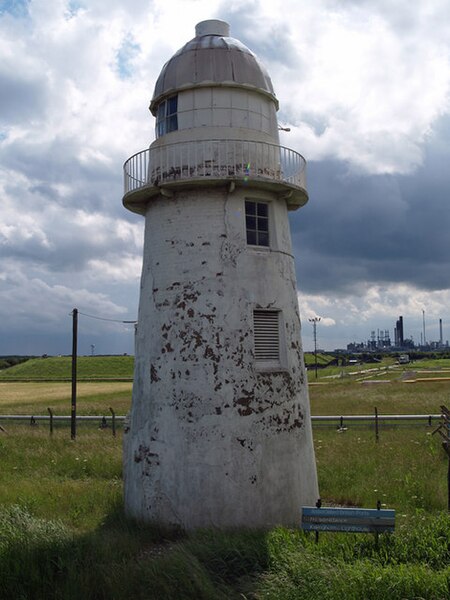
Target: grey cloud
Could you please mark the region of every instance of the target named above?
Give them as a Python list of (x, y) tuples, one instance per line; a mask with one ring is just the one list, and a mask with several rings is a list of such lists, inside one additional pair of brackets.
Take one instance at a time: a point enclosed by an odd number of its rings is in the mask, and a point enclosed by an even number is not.
[(325, 161), (309, 164), (309, 183), (310, 203), (292, 216), (293, 240), (298, 263), (298, 276), (303, 292), (334, 292), (341, 293), (356, 285), (367, 283), (402, 282), (430, 290), (444, 289), (450, 285), (450, 215), (447, 207), (450, 184), (450, 171), (442, 166), (450, 163), (450, 148), (442, 143), (448, 132), (450, 119), (441, 119), (428, 143), (424, 165), (408, 176), (365, 176), (352, 173), (344, 162)]
[[(70, 355), (72, 350), (72, 335), (71, 331), (72, 323), (68, 312), (62, 321), (59, 331), (48, 333), (44, 330), (34, 332), (5, 328), (0, 339), (0, 356), (11, 355), (35, 355), (39, 356), (44, 354), (53, 355)], [(95, 345), (95, 354), (121, 354), (126, 353), (130, 355), (134, 353), (134, 333), (130, 326), (128, 331), (113, 333), (97, 332), (89, 327), (89, 323), (85, 323), (82, 329), (82, 315), (79, 319), (80, 328), (78, 338), (78, 356), (91, 355), (91, 345)]]
[(290, 31), (288, 23), (283, 19), (281, 23), (273, 21), (263, 35), (259, 26), (255, 28), (255, 18), (258, 14), (260, 3), (256, 0), (230, 9), (229, 3), (224, 2), (219, 9), (219, 14), (223, 14), (225, 19), (230, 23), (231, 31), (231, 36), (240, 40), (248, 46), (263, 62), (280, 63), (283, 67), (287, 66), (294, 67), (299, 77), (303, 66), (303, 60), (300, 56), (290, 37)]
[[(136, 315), (139, 290), (138, 281), (117, 278), (113, 269), (126, 271), (135, 256), (142, 256), (141, 244), (130, 237), (125, 240), (114, 226), (114, 221), (143, 224), (143, 219), (122, 208), (122, 163), (134, 150), (128, 146), (121, 157), (111, 142), (117, 127), (127, 127), (109, 118), (110, 133), (93, 135), (83, 120), (73, 138), (63, 133), (49, 140), (52, 124), (37, 132), (34, 123), (20, 140), (5, 139), (0, 145), (0, 165), (11, 172), (4, 188), (16, 209), (3, 208), (10, 224), (28, 223), (27, 235), (10, 236), (2, 248), (1, 268), (19, 276), (11, 282), (0, 279), (3, 311), (0, 352), (70, 353), (70, 311), (74, 305), (85, 311), (111, 318), (127, 309), (126, 318)], [(291, 215), (299, 288), (306, 293), (321, 293), (344, 298), (348, 293), (363, 296), (368, 283), (405, 282), (431, 290), (450, 286), (449, 216), (448, 205), (450, 150), (450, 119), (442, 119), (424, 148), (425, 164), (407, 176), (370, 176), (355, 172), (348, 163), (329, 160), (309, 163), (310, 204)], [(35, 119), (45, 127), (44, 111), (53, 116), (52, 103), (63, 121), (70, 107), (59, 100), (65, 97), (64, 79), (70, 75), (87, 102), (93, 101), (90, 83), (106, 65), (99, 60), (92, 60), (97, 26), (100, 32), (124, 6), (117, 0), (112, 5), (93, 0), (88, 9), (77, 12), (75, 2), (73, 18), (86, 19), (73, 39), (44, 42), (41, 48), (25, 43), (26, 57), (32, 56), (34, 47), (53, 77), (47, 80), (31, 66), (15, 74), (0, 65), (0, 103), (5, 107), (0, 116), (14, 125)], [(261, 21), (261, 1), (243, 4), (221, 2), (218, 16), (230, 22), (232, 35), (245, 43), (268, 64), (271, 76), (289, 81), (285, 69), (301, 82), (310, 57), (299, 58), (295, 46), (297, 33), (286, 15), (274, 15), (273, 22)], [(98, 352), (132, 352), (133, 332), (111, 332), (82, 320), (80, 327), (80, 352), (89, 353), (92, 342)], [(338, 108), (315, 113), (316, 105), (296, 92), (286, 121), (296, 124), (298, 119), (310, 124), (318, 136), (324, 133), (328, 119), (336, 118)], [(355, 6), (356, 25), (370, 14), (379, 13), (394, 31), (402, 27), (399, 11), (382, 0), (383, 11), (371, 0)], [(138, 15), (159, 26), (157, 13), (150, 15), (147, 4), (134, 0), (122, 31), (132, 31)], [(166, 38), (149, 50), (147, 70), (162, 68), (161, 53), (172, 38), (168, 30)], [(327, 13), (323, 6), (346, 10), (351, 2), (322, 3), (309, 25), (320, 28)], [(78, 208), (89, 215), (98, 214), (106, 218), (96, 225), (95, 221), (77, 222)], [(402, 23), (406, 29), (430, 27), (414, 17)], [(142, 126), (151, 130), (143, 97)], [(120, 43), (119, 37), (111, 47), (112, 64)], [(407, 153), (401, 142), (387, 151)], [(152, 87), (150, 75), (140, 72), (139, 78), (149, 81), (148, 97)], [(336, 133), (336, 139), (346, 144), (345, 130)], [(14, 306), (15, 319), (10, 319), (9, 306)], [(92, 139), (93, 149), (81, 147)], [(99, 127), (105, 117), (99, 113)]]
[[(79, 147), (76, 143), (69, 140), (56, 139), (49, 142), (31, 143), (22, 140), (3, 145), (0, 149), (0, 161), (4, 167), (22, 174), (30, 180), (29, 190), (37, 202), (47, 201), (61, 205), (84, 209), (94, 212), (99, 211), (129, 219), (128, 211), (124, 211), (121, 204), (122, 188), (122, 172), (120, 162), (116, 162), (106, 165), (99, 161), (92, 160), (85, 162), (78, 157)], [(6, 192), (13, 197), (23, 197), (25, 191), (20, 188), (12, 177), (6, 185)], [(72, 189), (72, 194), (60, 194), (56, 187), (59, 183)]]
[(115, 232), (103, 224), (96, 229), (95, 222), (88, 226), (78, 224), (71, 210), (58, 215), (56, 220), (47, 218), (43, 229), (39, 229), (26, 236), (11, 236), (11, 239), (0, 241), (2, 249), (2, 255), (4, 259), (9, 258), (24, 261), (24, 266), (34, 264), (43, 266), (50, 271), (71, 272), (79, 272), (86, 268), (90, 260), (95, 259), (100, 260), (113, 261), (118, 257), (126, 256), (132, 250), (139, 252), (138, 248), (133, 246), (129, 240), (120, 239)]
[(22, 122), (22, 121), (40, 117), (45, 111), (48, 96), (46, 88), (42, 81), (38, 79), (28, 79), (22, 78), (16, 73), (10, 73), (2, 72), (0, 75), (0, 121), (3, 125), (8, 126)]
[[(133, 302), (129, 299), (123, 304), (110, 300), (109, 294), (114, 295), (114, 286), (95, 286), (82, 275), (74, 278), (72, 273), (59, 278), (51, 284), (46, 270), (40, 272), (29, 265), (25, 268), (24, 262), (14, 262), (7, 259), (1, 262), (0, 313), (2, 325), (2, 334), (0, 338), (0, 354), (47, 354), (71, 353), (71, 322), (70, 313), (74, 307), (87, 314), (121, 320), (130, 320), (135, 318), (136, 310)], [(80, 315), (79, 324), (79, 345), (80, 353), (90, 353), (90, 343), (95, 344), (97, 353), (118, 352), (132, 352), (133, 340), (133, 326), (92, 319)], [(89, 290), (85, 283), (91, 283)], [(129, 302), (131, 309), (126, 308)]]
[[(128, 228), (126, 234), (119, 235), (117, 228), (122, 221), (125, 225), (129, 222), (138, 221), (138, 217), (128, 213), (121, 205), (121, 185), (114, 185), (89, 182), (84, 178), (69, 194), (62, 196), (55, 187), (43, 182), (25, 189), (16, 183), (5, 186), (13, 208), (15, 199), (20, 199), (20, 212), (16, 215), (5, 212), (3, 220), (6, 227), (3, 237), (0, 233), (0, 242), (2, 257), (23, 261), (23, 267), (28, 268), (32, 265), (41, 265), (50, 271), (71, 272), (81, 272), (92, 259), (114, 261), (131, 253), (140, 253), (140, 248)], [(85, 222), (77, 222), (77, 212), (82, 208), (88, 215), (98, 214), (102, 222), (96, 223), (95, 217)]]

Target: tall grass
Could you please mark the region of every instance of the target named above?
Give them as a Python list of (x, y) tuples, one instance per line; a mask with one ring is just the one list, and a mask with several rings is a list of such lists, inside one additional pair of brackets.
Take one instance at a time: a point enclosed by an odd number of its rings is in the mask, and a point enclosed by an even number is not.
[(447, 502), (447, 485), (446, 480), (447, 458), (441, 447), (440, 437), (431, 435), (432, 428), (414, 427), (381, 428), (377, 443), (373, 429), (354, 426), (343, 432), (327, 428), (314, 430), (315, 446), (321, 494), (326, 501), (332, 504), (362, 506), (375, 508), (378, 500), (388, 507), (397, 509), (399, 522), (419, 511), (433, 512), (445, 510)]
[[(378, 545), (372, 535), (321, 534), (318, 544), (302, 531), (277, 528), (270, 531), (230, 531), (202, 530), (186, 534), (151, 525), (137, 524), (125, 518), (122, 508), (121, 437), (113, 438), (110, 430), (98, 430), (98, 424), (81, 425), (75, 442), (70, 440), (68, 428), (57, 427), (52, 437), (44, 426), (10, 424), (0, 436), (0, 599), (10, 600), (123, 600), (127, 599), (202, 600), (301, 600), (382, 600), (442, 600), (450, 597), (450, 518), (447, 513), (447, 457), (429, 427), (381, 427), (378, 443), (372, 428), (352, 426), (340, 432), (332, 428), (313, 428), (320, 489), (325, 504), (375, 506), (378, 500), (397, 511), (395, 535), (381, 535)], [(374, 405), (382, 412), (439, 412), (440, 404), (449, 403), (446, 383), (408, 384), (397, 382), (372, 386), (338, 380), (329, 385), (311, 387), (312, 413), (373, 413)], [(53, 400), (45, 395), (55, 388), (40, 384), (6, 384), (2, 386), (26, 386), (2, 401), (1, 409), (25, 409), (43, 407), (52, 401), (68, 403), (66, 392), (54, 391)], [(95, 410), (114, 391), (91, 387), (111, 384), (86, 384), (86, 405)], [(130, 387), (117, 391), (122, 403), (129, 402)]]
[(0, 505), (7, 506), (16, 505), (30, 511), (33, 515), (44, 518), (58, 519), (75, 530), (88, 530), (98, 526), (122, 499), (121, 464), (121, 437), (113, 438), (109, 429), (102, 431), (91, 425), (79, 430), (76, 442), (70, 439), (68, 427), (57, 429), (51, 437), (47, 429), (30, 427), (25, 425), (12, 425), (7, 428), (8, 434), (0, 434), (0, 461), (1, 467), (0, 490)]
[[(411, 535), (384, 537), (378, 547), (370, 537), (360, 541), (354, 536), (339, 534), (316, 545), (300, 534), (283, 530), (272, 532), (272, 542), (274, 550), (274, 559), (268, 572), (261, 578), (255, 598), (267, 598), (273, 600), (291, 600), (307, 598), (311, 600), (385, 600), (426, 599), (443, 600), (448, 597), (450, 578), (449, 554), (446, 538), (450, 532), (450, 519), (446, 516), (430, 521), (426, 528), (420, 525), (412, 531)], [(430, 552), (425, 542), (420, 544), (421, 552), (413, 554), (417, 539), (438, 540)], [(430, 555), (436, 557), (436, 561), (430, 560)]]
[(318, 544), (301, 532), (279, 528), (269, 531), (230, 532), (200, 531), (178, 538), (157, 528), (138, 526), (117, 514), (107, 523), (95, 531), (76, 536), (65, 526), (57, 522), (50, 523), (34, 517), (24, 510), (13, 507), (0, 510), (0, 598), (5, 599), (123, 600), (131, 598), (155, 600), (231, 600), (235, 599), (310, 600), (399, 600), (412, 599), (443, 600), (448, 598), (450, 578), (448, 540), (450, 536), (450, 518), (446, 515), (410, 525), (401, 535), (384, 536), (377, 545), (372, 537), (338, 534), (321, 539)]
[(450, 519), (446, 513), (446, 458), (436, 437), (425, 427), (413, 428), (381, 429), (378, 444), (370, 428), (354, 428), (342, 433), (329, 429), (315, 430), (315, 439), (320, 487), (325, 503), (375, 505), (378, 498), (397, 511), (396, 534), (381, 536), (378, 544), (371, 535), (321, 534), (319, 542), (297, 530), (247, 531), (223, 532), (208, 530), (183, 535), (152, 526), (143, 527), (125, 519), (122, 511), (121, 468), (121, 440), (109, 432), (85, 427), (74, 442), (68, 439), (67, 431), (57, 430), (51, 438), (46, 430), (16, 424), (0, 437), (0, 459), (2, 467), (0, 488), (0, 556), (0, 599), (123, 600), (131, 598), (175, 600), (184, 599), (336, 599), (443, 599), (448, 597), (450, 577)]

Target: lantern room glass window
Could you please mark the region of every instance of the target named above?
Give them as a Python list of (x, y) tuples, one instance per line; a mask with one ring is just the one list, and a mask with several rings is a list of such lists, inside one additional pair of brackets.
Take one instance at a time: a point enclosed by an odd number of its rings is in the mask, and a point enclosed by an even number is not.
[(178, 130), (178, 120), (177, 116), (178, 102), (178, 96), (174, 95), (161, 102), (158, 106), (156, 120), (156, 137), (159, 137), (173, 131)]
[(269, 207), (267, 203), (252, 201), (245, 201), (246, 236), (248, 245), (252, 245), (268, 247), (269, 245)]

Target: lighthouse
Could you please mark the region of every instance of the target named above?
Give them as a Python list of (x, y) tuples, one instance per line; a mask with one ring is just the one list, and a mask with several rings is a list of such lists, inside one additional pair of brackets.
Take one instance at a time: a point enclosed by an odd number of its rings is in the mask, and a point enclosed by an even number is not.
[(298, 525), (302, 505), (316, 503), (318, 491), (307, 384), (303, 356), (295, 270), (287, 211), (297, 210), (307, 202), (304, 158), (297, 152), (279, 145), (278, 104), (268, 72), (255, 55), (241, 42), (231, 37), (228, 24), (217, 19), (198, 23), (194, 37), (163, 66), (149, 108), (155, 119), (155, 139), (149, 148), (129, 158), (124, 165), (124, 207), (146, 217), (139, 310), (135, 344), (135, 366), (132, 407), (124, 432), (124, 489), (126, 513), (139, 520), (190, 529), (198, 527), (266, 527)]

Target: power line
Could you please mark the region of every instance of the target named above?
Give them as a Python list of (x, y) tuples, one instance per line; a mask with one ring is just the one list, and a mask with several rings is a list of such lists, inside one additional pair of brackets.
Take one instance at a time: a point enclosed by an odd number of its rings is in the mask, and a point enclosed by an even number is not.
[(135, 320), (120, 320), (108, 318), (101, 317), (88, 314), (78, 311), (78, 314), (81, 315), (94, 319), (104, 321), (121, 323), (128, 324), (134, 324), (138, 322)]

